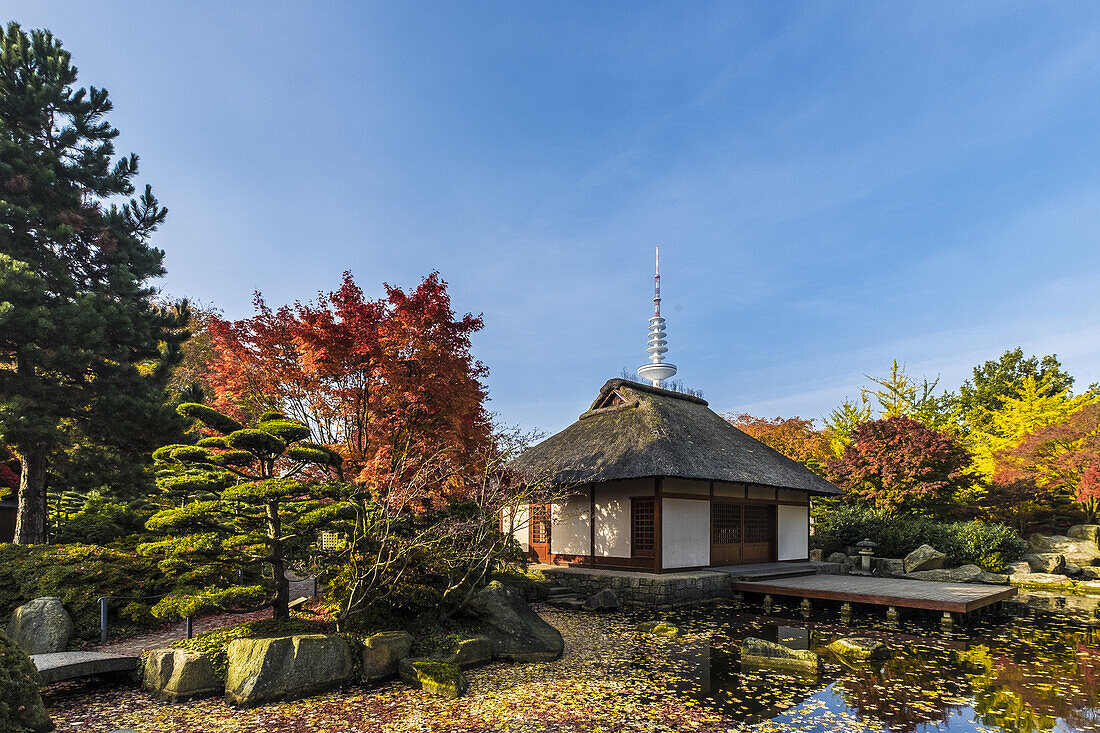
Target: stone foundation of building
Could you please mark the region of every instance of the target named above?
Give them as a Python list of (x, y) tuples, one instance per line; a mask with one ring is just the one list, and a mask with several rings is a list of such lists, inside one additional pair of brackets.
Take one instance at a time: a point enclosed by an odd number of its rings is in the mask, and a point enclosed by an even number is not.
[(605, 589), (613, 590), (624, 607), (679, 606), (731, 598), (731, 578), (728, 573), (703, 570), (660, 574), (545, 565), (536, 567), (545, 578), (586, 598)]

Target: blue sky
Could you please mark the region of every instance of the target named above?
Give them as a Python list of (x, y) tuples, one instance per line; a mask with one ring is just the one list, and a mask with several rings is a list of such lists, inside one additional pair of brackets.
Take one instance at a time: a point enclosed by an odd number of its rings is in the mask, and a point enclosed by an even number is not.
[(434, 268), (449, 282), (456, 310), (484, 313), (486, 328), (475, 338), (475, 354), (489, 366), (490, 407), (506, 422), (555, 432), (582, 412), (603, 381), (643, 362), (654, 245), (660, 245), (671, 360), (716, 410), (818, 418), (896, 360), (953, 388), (979, 363), (1018, 345), (1033, 353), (1056, 352), (1082, 385), (1100, 380), (1100, 3), (946, 3), (765, 2), (681, 3), (149, 3), (7, 0), (6, 19), (53, 30), (73, 54), (83, 82), (110, 89), (121, 151), (141, 154), (143, 175), (171, 212), (156, 242), (168, 253), (164, 292), (218, 306), (230, 317), (248, 316), (253, 289), (277, 305), (334, 288), (346, 268), (374, 295), (384, 281), (409, 287)]

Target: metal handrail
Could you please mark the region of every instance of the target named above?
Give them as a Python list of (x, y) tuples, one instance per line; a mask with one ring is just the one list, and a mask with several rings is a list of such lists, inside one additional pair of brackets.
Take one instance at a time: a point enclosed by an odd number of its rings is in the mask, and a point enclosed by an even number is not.
[[(108, 601), (112, 599), (117, 600), (149, 600), (166, 597), (168, 593), (151, 596), (102, 596), (97, 599), (100, 607), (100, 644), (106, 644), (108, 637)], [(189, 615), (185, 617), (187, 638), (189, 639), (193, 638), (192, 621), (192, 617)]]

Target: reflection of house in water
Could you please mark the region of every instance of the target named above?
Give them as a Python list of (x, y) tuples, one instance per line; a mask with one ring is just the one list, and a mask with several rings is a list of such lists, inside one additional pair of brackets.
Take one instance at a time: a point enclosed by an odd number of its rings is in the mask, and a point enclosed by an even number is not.
[(506, 525), (518, 528), (514, 534), (531, 559), (543, 563), (653, 572), (662, 572), (758, 563), (808, 560), (809, 496), (840, 493), (834, 486), (791, 459), (738, 430), (711, 409), (701, 397), (660, 388), (661, 381), (675, 374), (677, 368), (663, 361), (666, 345), (657, 275), (654, 317), (650, 319), (649, 363), (637, 370), (652, 386), (615, 378), (605, 383), (592, 405), (575, 423), (523, 453), (515, 467), (568, 492), (566, 498), (553, 504), (522, 506)]

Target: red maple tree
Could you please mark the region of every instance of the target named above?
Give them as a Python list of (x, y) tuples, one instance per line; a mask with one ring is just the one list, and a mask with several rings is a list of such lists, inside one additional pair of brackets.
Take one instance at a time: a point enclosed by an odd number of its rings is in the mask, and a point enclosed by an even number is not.
[(209, 380), (215, 392), (214, 407), (242, 417), (253, 417), (266, 410), (280, 410), (310, 426), (315, 441), (339, 451), (345, 459), (345, 477), (384, 493), (417, 477), (422, 485), (428, 472), (439, 496), (461, 491), (469, 461), (490, 438), (490, 425), (484, 406), (486, 368), (470, 354), (470, 336), (484, 326), (481, 318), (468, 314), (456, 319), (445, 283), (434, 271), (410, 292), (386, 284), (386, 298), (369, 300), (347, 272), (338, 291), (320, 294), (316, 302), (270, 309), (258, 292), (255, 298), (256, 315), (236, 322), (214, 319), (209, 326), (214, 353)]
[(1100, 403), (1087, 405), (1072, 413), (1062, 422), (1040, 428), (1027, 435), (1019, 444), (998, 454), (994, 482), (999, 486), (1027, 487), (1027, 491), (1033, 495), (1045, 497), (1047, 502), (1053, 505), (1077, 502), (1093, 521), (1100, 515)]
[(813, 421), (796, 417), (787, 418), (777, 417), (773, 419), (761, 418), (746, 413), (725, 415), (725, 419), (741, 431), (773, 448), (788, 457), (801, 463), (817, 473), (823, 474), (826, 462), (831, 458), (828, 438), (824, 433), (813, 428)]
[(899, 416), (861, 423), (852, 434), (852, 440), (840, 458), (829, 462), (826, 473), (830, 481), (842, 488), (849, 497), (892, 511), (904, 511), (939, 517), (946, 515), (956, 492), (969, 486), (970, 480), (966, 473), (970, 458), (968, 452), (956, 441), (945, 433), (931, 429), (911, 418)]

